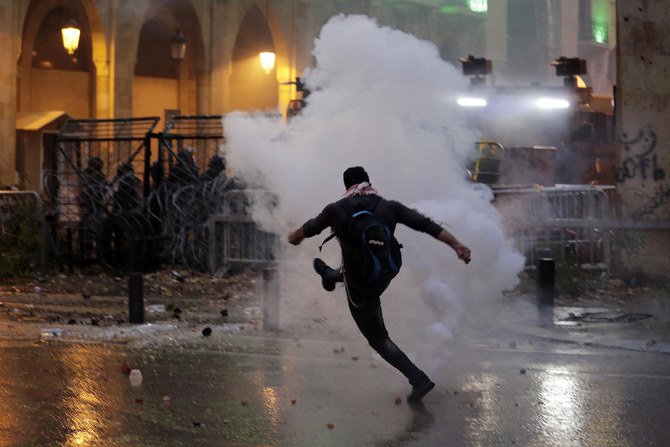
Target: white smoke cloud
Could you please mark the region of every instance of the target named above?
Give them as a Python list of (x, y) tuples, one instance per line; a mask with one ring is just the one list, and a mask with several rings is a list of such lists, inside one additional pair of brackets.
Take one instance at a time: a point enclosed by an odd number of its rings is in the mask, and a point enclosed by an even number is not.
[[(329, 202), (339, 199), (344, 190), (340, 174), (349, 166), (364, 165), (381, 196), (402, 201), (440, 222), (462, 242), (472, 249), (472, 263), (464, 265), (449, 247), (425, 235), (398, 226), (397, 236), (405, 246), (403, 271), (384, 296), (385, 316), (390, 326), (420, 324), (422, 335), (411, 330), (409, 343), (425, 347), (417, 353), (419, 366), (422, 358), (430, 359), (429, 371), (441, 368), (449, 357), (449, 346), (464, 317), (479, 314), (478, 309), (490, 308), (503, 289), (514, 287), (524, 259), (505, 242), (498, 214), (491, 204), (491, 192), (479, 190), (465, 180), (464, 163), (478, 136), (464, 121), (454, 98), (468, 86), (458, 69), (441, 59), (436, 46), (400, 31), (380, 26), (369, 17), (338, 15), (324, 25), (314, 49), (316, 65), (303, 76), (311, 92), (306, 109), (285, 125), (276, 119), (234, 112), (225, 118), (226, 156), (235, 173), (248, 177), (261, 175), (269, 188), (279, 196), (280, 205), (271, 216), (266, 212), (259, 214), (267, 228), (280, 232), (284, 241), (287, 233), (318, 213)], [(318, 278), (311, 270), (310, 259), (320, 255), (316, 248), (325, 235), (314, 238), (299, 248), (287, 246), (284, 253), (293, 261), (290, 271), (299, 271), (316, 283)], [(330, 247), (323, 256), (332, 264), (340, 262), (337, 250)], [(395, 327), (389, 329), (393, 339)]]

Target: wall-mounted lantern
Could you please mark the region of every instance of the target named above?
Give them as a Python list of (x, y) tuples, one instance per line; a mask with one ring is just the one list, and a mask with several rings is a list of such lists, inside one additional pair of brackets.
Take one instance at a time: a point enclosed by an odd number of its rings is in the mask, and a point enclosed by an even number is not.
[(171, 40), (171, 55), (172, 59), (180, 61), (185, 58), (186, 46), (187, 39), (181, 31), (182, 30), (177, 29), (174, 36)]
[(71, 18), (66, 21), (61, 30), (62, 35), (63, 45), (69, 55), (73, 54), (78, 49), (81, 32), (81, 28), (78, 22), (73, 18)]
[(270, 50), (262, 51), (259, 54), (260, 63), (261, 67), (266, 73), (270, 73), (274, 69), (276, 56), (274, 52)]

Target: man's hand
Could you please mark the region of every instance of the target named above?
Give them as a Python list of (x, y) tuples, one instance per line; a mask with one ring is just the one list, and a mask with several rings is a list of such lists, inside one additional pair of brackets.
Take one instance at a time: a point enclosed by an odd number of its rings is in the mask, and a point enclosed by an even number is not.
[(288, 234), (288, 242), (293, 245), (299, 245), (305, 237), (304, 231), (303, 230), (301, 226), (300, 228)]
[(471, 252), (469, 248), (463, 245), (460, 244), (455, 247), (454, 248), (459, 259), (461, 259), (464, 263), (468, 264), (470, 262), (471, 258)]

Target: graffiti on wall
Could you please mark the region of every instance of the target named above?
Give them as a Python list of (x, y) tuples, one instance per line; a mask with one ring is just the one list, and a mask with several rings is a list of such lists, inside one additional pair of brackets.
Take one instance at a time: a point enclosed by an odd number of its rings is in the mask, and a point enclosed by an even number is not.
[(653, 217), (656, 212), (667, 205), (670, 200), (670, 187), (666, 187), (665, 185), (658, 185), (651, 194), (645, 194), (639, 191), (636, 195), (639, 201), (639, 207), (633, 212), (632, 212), (630, 217), (635, 220)]
[(656, 133), (652, 130), (646, 130), (640, 129), (636, 135), (631, 137), (625, 132), (620, 138), (620, 142), (625, 151), (623, 155), (621, 164), (617, 170), (617, 178), (618, 182), (623, 183), (629, 179), (638, 178), (642, 180), (651, 180), (659, 182), (665, 179), (665, 171), (659, 164), (658, 156), (656, 152), (658, 139)]

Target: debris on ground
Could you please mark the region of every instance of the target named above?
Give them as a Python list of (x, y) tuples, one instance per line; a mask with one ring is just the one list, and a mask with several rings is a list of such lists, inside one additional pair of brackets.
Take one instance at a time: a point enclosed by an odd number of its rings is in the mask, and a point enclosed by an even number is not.
[[(56, 273), (25, 276), (8, 279), (0, 283), (0, 320), (7, 320), (11, 322), (80, 325), (107, 327), (126, 324), (128, 316), (128, 278), (113, 275), (90, 266), (90, 272), (76, 271), (68, 274)], [(142, 275), (145, 307), (145, 323), (174, 320), (178, 324), (226, 323), (233, 324), (244, 323), (253, 328), (261, 317), (257, 291), (261, 273), (250, 269), (218, 278), (206, 273), (169, 269)], [(59, 334), (45, 334), (43, 338), (53, 338)]]

